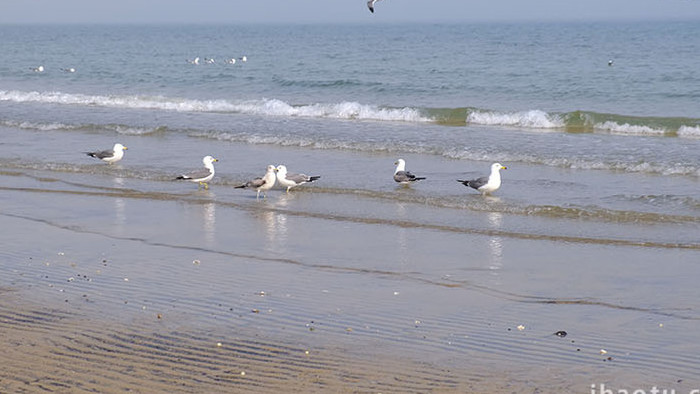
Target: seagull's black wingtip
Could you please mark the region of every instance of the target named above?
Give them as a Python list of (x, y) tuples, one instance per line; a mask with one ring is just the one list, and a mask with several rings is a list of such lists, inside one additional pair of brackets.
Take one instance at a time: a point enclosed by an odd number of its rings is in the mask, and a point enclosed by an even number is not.
[(374, 13), (374, 9), (372, 7), (368, 7), (371, 13)]

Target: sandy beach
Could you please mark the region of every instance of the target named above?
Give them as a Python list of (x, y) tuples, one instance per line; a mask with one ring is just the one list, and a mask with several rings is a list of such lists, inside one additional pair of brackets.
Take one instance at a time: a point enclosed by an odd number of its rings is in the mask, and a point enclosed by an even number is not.
[[(264, 202), (223, 184), (206, 191), (167, 182), (153, 188), (147, 181), (128, 179), (116, 188), (113, 177), (81, 174), (73, 180), (53, 178), (51, 173), (4, 171), (2, 175), (2, 279), (0, 297), (0, 331), (5, 348), (0, 357), (0, 391), (7, 392), (529, 392), (590, 392), (592, 385), (625, 388), (662, 387), (689, 390), (698, 385), (695, 311), (683, 300), (694, 295), (697, 246), (646, 245), (622, 240), (596, 242), (585, 238), (527, 237), (503, 228), (489, 230), (478, 224), (439, 225), (420, 222), (431, 216), (420, 212), (420, 204), (362, 197), (310, 188), (288, 194), (275, 189)], [(688, 289), (677, 288), (672, 297), (663, 297), (663, 281), (648, 281), (670, 268), (688, 278)], [(343, 206), (332, 213), (325, 211), (328, 206)], [(668, 280), (684, 282), (673, 273)], [(654, 264), (665, 258), (667, 267)]]
[[(355, 24), (6, 24), (0, 30), (0, 176), (0, 393), (83, 392), (287, 393), (578, 393), (593, 394), (690, 393), (700, 387), (700, 119), (698, 115), (700, 25), (691, 21), (557, 23), (377, 23), (395, 4), (384, 1), (373, 15), (361, 1), (356, 6), (369, 21)], [(237, 188), (265, 172), (268, 165), (285, 165), (289, 172), (321, 177), (289, 191), (277, 186), (257, 200), (255, 190)], [(486, 196), (459, 181), (488, 176), (494, 163), (501, 163), (501, 187)], [(207, 187), (176, 178), (202, 167), (207, 155), (216, 170)], [(406, 186), (394, 181), (397, 160), (422, 180)], [(123, 159), (111, 164), (85, 153), (111, 149), (119, 143)]]

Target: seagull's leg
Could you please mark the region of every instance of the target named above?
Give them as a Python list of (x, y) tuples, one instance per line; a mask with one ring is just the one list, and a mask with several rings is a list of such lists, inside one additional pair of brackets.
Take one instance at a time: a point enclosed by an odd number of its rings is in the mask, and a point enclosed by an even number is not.
[(260, 190), (257, 190), (256, 200), (260, 199), (259, 198)]

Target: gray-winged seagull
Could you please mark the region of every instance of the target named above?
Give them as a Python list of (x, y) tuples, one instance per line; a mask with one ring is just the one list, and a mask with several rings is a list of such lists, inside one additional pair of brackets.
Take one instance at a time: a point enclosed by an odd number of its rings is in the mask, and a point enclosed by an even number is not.
[(256, 199), (258, 199), (261, 192), (263, 193), (264, 198), (266, 198), (266, 191), (271, 189), (275, 185), (276, 177), (275, 173), (278, 169), (273, 165), (268, 165), (265, 175), (263, 177), (259, 177), (249, 181), (242, 185), (234, 187), (237, 188), (254, 188), (257, 192)]
[(369, 7), (370, 12), (374, 13), (374, 4), (378, 1), (382, 1), (380, 0), (369, 0), (367, 3), (368, 9)]
[(113, 148), (114, 149), (108, 150), (89, 152), (83, 152), (91, 157), (99, 159), (109, 164), (111, 164), (120, 161), (124, 156), (124, 152), (128, 148), (119, 143), (116, 143)]
[(482, 177), (472, 180), (456, 180), (464, 185), (475, 189), (483, 194), (489, 194), (495, 191), (501, 187), (501, 181), (500, 170), (508, 168), (499, 163), (495, 163), (491, 165), (491, 174), (487, 177)]
[(287, 169), (285, 165), (277, 165), (277, 180), (279, 184), (286, 188), (288, 193), (291, 188), (301, 185), (308, 182), (309, 183), (318, 180), (321, 176), (310, 176), (303, 174), (288, 173)]
[(215, 176), (215, 171), (213, 163), (219, 160), (208, 155), (203, 158), (202, 161), (205, 168), (201, 169), (194, 170), (187, 173), (181, 175), (176, 178), (176, 180), (186, 180), (198, 183), (200, 187), (202, 186), (206, 189), (208, 189), (208, 182)]
[(410, 172), (405, 170), (405, 161), (402, 159), (398, 159), (394, 164), (396, 165), (396, 169), (393, 178), (397, 183), (406, 184), (420, 180), (427, 179), (424, 177), (417, 177)]

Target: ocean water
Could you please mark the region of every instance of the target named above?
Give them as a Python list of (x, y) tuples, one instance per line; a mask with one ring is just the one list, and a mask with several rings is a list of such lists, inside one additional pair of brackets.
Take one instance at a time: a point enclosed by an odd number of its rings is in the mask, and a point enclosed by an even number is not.
[[(338, 169), (353, 168), (359, 173), (384, 174), (376, 177), (328, 174), (323, 182), (327, 187), (383, 193), (395, 158), (409, 155), (408, 169), (420, 173), (415, 160), (436, 161), (429, 181), (434, 183), (412, 196), (462, 208), (467, 194), (452, 178), (484, 175), (495, 160), (509, 166), (502, 195), (525, 196), (500, 208), (526, 215), (561, 213), (602, 218), (697, 221), (700, 204), (700, 27), (695, 23), (658, 23), (302, 26), (1, 26), (0, 52), (5, 59), (0, 66), (0, 126), (3, 137), (0, 164), (6, 168), (86, 172), (105, 171), (79, 155), (81, 151), (108, 148), (117, 140), (132, 146), (124, 163), (125, 176), (163, 180), (179, 167), (194, 167), (205, 154), (222, 155), (219, 182), (233, 184), (253, 175), (275, 157), (244, 163), (228, 156), (237, 144), (251, 148), (290, 147), (306, 154), (297, 171), (328, 171), (328, 158), (343, 152), (348, 163), (333, 162)], [(596, 179), (572, 195), (568, 183), (586, 174)], [(362, 158), (378, 154), (390, 156), (375, 166)], [(564, 171), (560, 185), (543, 174)], [(174, 140), (170, 155), (157, 148)], [(187, 62), (199, 56), (198, 66)], [(44, 72), (32, 71), (42, 64)]]
[[(0, 26), (0, 220), (17, 231), (3, 233), (2, 270), (14, 285), (33, 287), (37, 278), (77, 275), (69, 261), (109, 261), (116, 269), (74, 291), (77, 299), (90, 291), (97, 307), (121, 314), (136, 313), (122, 298), (139, 298), (152, 309), (184, 306), (201, 321), (275, 331), (314, 323), (339, 332), (332, 340), (409, 349), (438, 361), (452, 358), (491, 359), (496, 364), (528, 356), (537, 365), (581, 366), (586, 379), (601, 370), (613, 377), (631, 374), (630, 382), (654, 372), (675, 382), (698, 383), (698, 287), (700, 239), (700, 23), (641, 23), (407, 25), (85, 26)], [(268, 164), (285, 164), (290, 171), (322, 176), (320, 180), (287, 193), (277, 188), (258, 202), (254, 192), (234, 187), (264, 172)], [(496, 160), (505, 165), (502, 188), (491, 196), (482, 196), (455, 181), (485, 175)], [(199, 165), (206, 154), (219, 158), (209, 191), (173, 179), (183, 171)], [(290, 297), (268, 297), (271, 321), (259, 322), (263, 313), (238, 317), (211, 312), (212, 305), (235, 305), (241, 312), (257, 308), (260, 289)], [(109, 148), (117, 141), (129, 147), (123, 161), (107, 166), (82, 152)], [(427, 179), (405, 188), (393, 183), (394, 160), (405, 158), (408, 170)], [(576, 341), (551, 347), (551, 333), (566, 328)], [(175, 264), (182, 259), (213, 263), (195, 274)], [(620, 360), (619, 369), (601, 368), (601, 348)], [(52, 262), (52, 266), (27, 263), (27, 255)], [(30, 238), (38, 230), (50, 235), (42, 243)], [(573, 391), (589, 391), (592, 380)]]

